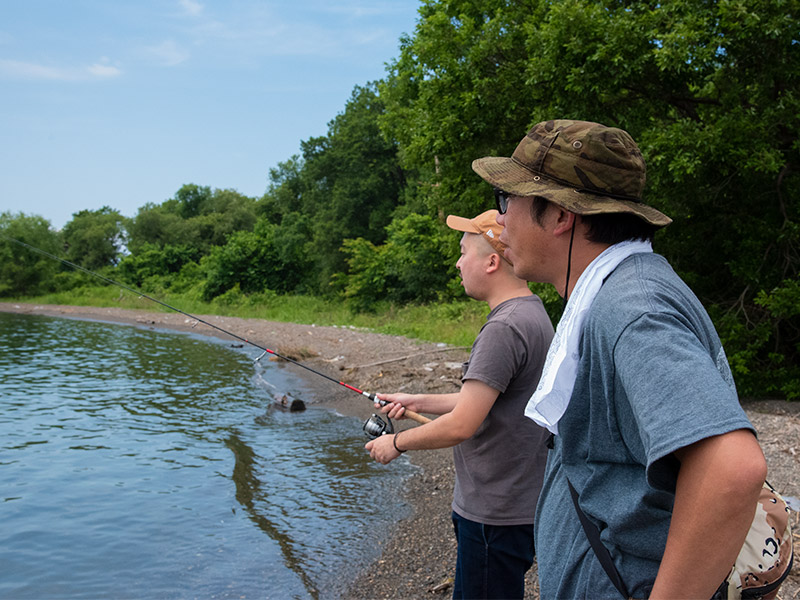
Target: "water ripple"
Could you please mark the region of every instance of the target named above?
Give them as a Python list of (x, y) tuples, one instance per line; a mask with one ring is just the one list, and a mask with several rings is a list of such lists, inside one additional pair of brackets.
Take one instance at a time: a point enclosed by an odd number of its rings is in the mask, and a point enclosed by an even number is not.
[(211, 339), (94, 322), (0, 314), (0, 498), (0, 564), (4, 565), (0, 597), (28, 598), (259, 597), (332, 598), (358, 566), (374, 556), (391, 519), (377, 508), (396, 501), (396, 489), (412, 469), (404, 458), (387, 468), (370, 461), (362, 448), (364, 440), (359, 421), (312, 408), (301, 414), (267, 410), (277, 389), (299, 397), (308, 393), (286, 365), (253, 365), (251, 353)]

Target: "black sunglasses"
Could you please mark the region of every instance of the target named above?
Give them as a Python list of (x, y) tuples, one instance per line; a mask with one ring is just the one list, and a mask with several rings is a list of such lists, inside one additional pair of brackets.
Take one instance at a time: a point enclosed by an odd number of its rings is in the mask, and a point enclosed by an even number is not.
[(511, 197), (511, 195), (504, 191), (498, 188), (494, 188), (494, 192), (497, 210), (499, 214), (505, 214), (507, 210), (509, 201)]

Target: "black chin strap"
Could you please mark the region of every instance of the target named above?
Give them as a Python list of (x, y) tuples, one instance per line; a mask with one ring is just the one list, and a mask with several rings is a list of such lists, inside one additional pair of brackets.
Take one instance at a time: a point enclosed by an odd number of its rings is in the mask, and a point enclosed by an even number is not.
[(571, 257), (573, 245), (575, 229), (575, 220), (573, 220), (573, 224), (571, 230), (571, 234), (569, 248), (565, 287), (563, 299), (563, 307), (565, 310), (568, 300), (568, 293), (570, 277), (571, 269)]

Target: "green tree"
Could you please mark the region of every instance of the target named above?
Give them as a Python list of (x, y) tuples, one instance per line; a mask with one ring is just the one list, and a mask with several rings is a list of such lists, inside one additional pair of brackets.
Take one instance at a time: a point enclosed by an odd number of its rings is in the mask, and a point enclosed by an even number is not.
[(798, 299), (791, 284), (797, 280), (800, 263), (800, 141), (800, 41), (798, 34), (800, 3), (796, 0), (678, 0), (666, 3), (574, 0), (518, 2), (514, 1), (424, 0), (415, 34), (405, 39), (381, 92), (388, 109), (382, 123), (385, 133), (398, 140), (405, 168), (419, 174), (430, 210), (474, 212), (490, 207), (490, 190), (468, 168), (473, 158), (495, 154), (508, 155), (531, 124), (550, 118), (589, 119), (626, 128), (639, 142), (649, 166), (646, 200), (673, 217), (676, 222), (659, 235), (656, 243), (710, 308), (725, 342), (742, 393), (748, 395), (781, 394), (795, 397), (800, 379), (800, 323), (796, 311), (781, 309), (787, 298)]
[(430, 302), (444, 297), (451, 291), (450, 282), (453, 277), (458, 245), (456, 235), (436, 219), (427, 215), (411, 214), (404, 218), (394, 220), (387, 228), (388, 237), (385, 244), (377, 246), (362, 238), (344, 240), (344, 248), (348, 258), (350, 272), (344, 294), (355, 310), (371, 310), (381, 301), (387, 300), (401, 304), (409, 302)]
[(150, 202), (139, 208), (136, 215), (131, 221), (129, 228), (129, 239), (128, 248), (134, 255), (150, 246), (163, 247), (170, 245), (179, 245), (186, 244), (192, 246), (195, 241), (193, 236), (187, 234), (186, 220), (163, 205), (159, 205)]
[(188, 184), (181, 187), (174, 197), (159, 204), (149, 203), (140, 208), (129, 226), (129, 250), (134, 254), (153, 245), (161, 248), (171, 246), (190, 248), (200, 255), (206, 255), (212, 247), (224, 245), (232, 233), (239, 231), (252, 231), (258, 216), (258, 202), (233, 190), (215, 189)]
[(89, 270), (95, 270), (117, 264), (119, 257), (125, 246), (127, 237), (126, 226), (126, 219), (117, 211), (107, 206), (97, 210), (82, 210), (73, 214), (72, 219), (63, 227), (62, 234), (67, 259)]
[(199, 260), (200, 256), (197, 250), (186, 246), (166, 244), (162, 247), (147, 243), (134, 254), (131, 254), (123, 258), (119, 263), (117, 270), (121, 280), (134, 287), (142, 287), (146, 281), (154, 279), (175, 278), (186, 265)]
[(258, 214), (273, 223), (279, 224), (285, 214), (300, 214), (300, 202), (304, 194), (306, 183), (304, 177), (304, 161), (299, 155), (295, 155), (285, 161), (281, 162), (275, 167), (269, 170), (269, 183), (266, 193), (260, 200), (258, 206)]
[(59, 263), (11, 240), (15, 240), (57, 256), (59, 255), (61, 241), (58, 233), (52, 229), (49, 222), (40, 216), (18, 213), (2, 212), (0, 216), (0, 297), (31, 296), (48, 292), (53, 289), (54, 278), (59, 269)]
[(387, 137), (398, 141), (403, 167), (414, 173), (419, 185), (418, 195), (431, 214), (477, 214), (488, 208), (489, 195), (486, 188), (470, 169), (471, 162), (479, 156), (510, 152), (531, 122), (531, 115), (535, 102), (531, 87), (526, 81), (526, 66), (531, 57), (526, 47), (526, 24), (537, 22), (546, 12), (547, 2), (488, 0), (483, 2), (423, 0), (415, 35), (401, 38), (400, 56), (390, 64), (388, 76), (380, 85), (380, 93), (386, 104), (386, 113), (381, 119), (381, 129)]
[[(800, 20), (800, 2), (772, 0), (688, 1), (663, 4), (566, 2), (555, 4), (543, 26), (530, 32), (529, 48), (536, 48), (542, 59), (532, 61), (527, 72), (534, 84), (551, 92), (538, 110), (569, 106), (568, 113), (623, 126), (639, 141), (649, 165), (648, 199), (676, 220), (660, 237), (658, 245), (714, 313), (743, 393), (792, 395), (800, 376), (800, 323), (797, 313), (774, 311), (765, 294), (777, 294), (797, 277), (800, 264), (799, 198), (800, 194), (800, 96), (800, 43), (797, 25)], [(547, 86), (560, 75), (565, 86)]]
[(310, 219), (301, 215), (288, 215), (280, 226), (274, 224), (263, 218), (258, 221), (253, 232), (241, 231), (233, 234), (227, 244), (213, 248), (203, 264), (207, 273), (203, 294), (206, 299), (211, 299), (235, 288), (246, 294), (269, 290), (280, 293), (294, 292), (303, 289), (305, 274), (310, 270), (310, 262), (306, 251), (309, 234)]
[(378, 127), (378, 118), (385, 109), (374, 84), (355, 88), (343, 111), (330, 122), (327, 135), (308, 139), (301, 143), (302, 157), (294, 157), (270, 172), (271, 182), (260, 208), (272, 221), (278, 223), (289, 214), (295, 213), (310, 218), (312, 243), (308, 247), (313, 257), (313, 267), (303, 274), (317, 292), (328, 293), (333, 276), (346, 270), (345, 256), (340, 251), (343, 239), (350, 237), (362, 237), (373, 242), (381, 242), (403, 189), (404, 175), (397, 160), (395, 144), (382, 136)]
[(207, 186), (198, 186), (194, 184), (186, 184), (179, 189), (174, 198), (177, 214), (183, 218), (187, 219), (198, 216), (201, 212), (205, 205), (209, 204), (212, 196), (211, 188)]

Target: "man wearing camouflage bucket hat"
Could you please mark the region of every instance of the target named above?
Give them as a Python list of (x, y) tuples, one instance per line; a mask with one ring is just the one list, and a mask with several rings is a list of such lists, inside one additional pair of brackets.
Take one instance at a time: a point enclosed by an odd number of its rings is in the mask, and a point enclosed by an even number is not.
[[(709, 598), (729, 573), (749, 527), (766, 472), (766, 462), (739, 401), (722, 345), (703, 306), (662, 257), (651, 252), (655, 231), (672, 220), (643, 201), (646, 165), (634, 140), (626, 131), (590, 122), (557, 120), (535, 124), (510, 157), (487, 157), (473, 161), (473, 169), (494, 188), (506, 254), (519, 278), (553, 284), (565, 300), (565, 309), (551, 345), (542, 377), (526, 408), (525, 415), (554, 433), (543, 487), (536, 512), (535, 535), (542, 598), (647, 598)], [(588, 542), (592, 527), (599, 532), (600, 549)], [(577, 510), (588, 521), (584, 529)]]

